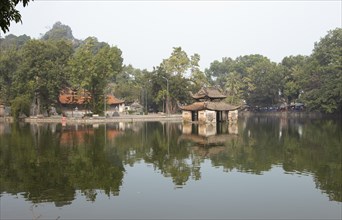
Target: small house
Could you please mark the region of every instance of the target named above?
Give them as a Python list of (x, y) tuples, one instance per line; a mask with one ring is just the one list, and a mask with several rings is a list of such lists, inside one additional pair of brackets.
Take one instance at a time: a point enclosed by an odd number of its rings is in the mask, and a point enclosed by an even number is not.
[(88, 113), (92, 113), (88, 110), (88, 105), (90, 101), (91, 97), (89, 92), (85, 90), (77, 91), (78, 90), (73, 90), (69, 88), (64, 88), (66, 89), (61, 90), (59, 96), (59, 102), (61, 105), (61, 109), (63, 114), (69, 117), (81, 117)]
[(134, 102), (127, 106), (126, 105), (126, 110), (132, 114), (132, 113), (135, 114), (139, 114), (143, 112), (143, 109), (144, 107), (136, 101), (134, 101)]
[(116, 113), (120, 113), (124, 112), (125, 108), (125, 101), (119, 99), (112, 95), (108, 95), (107, 98), (107, 105), (105, 115), (114, 116), (116, 111)]
[(208, 88), (202, 87), (197, 93), (191, 96), (195, 99), (195, 102), (192, 104), (184, 106), (180, 106), (182, 113), (183, 121), (186, 122), (209, 123), (214, 123), (222, 121), (236, 122), (238, 116), (238, 112), (239, 106), (234, 106), (224, 102), (225, 97), (219, 89), (212, 87)]

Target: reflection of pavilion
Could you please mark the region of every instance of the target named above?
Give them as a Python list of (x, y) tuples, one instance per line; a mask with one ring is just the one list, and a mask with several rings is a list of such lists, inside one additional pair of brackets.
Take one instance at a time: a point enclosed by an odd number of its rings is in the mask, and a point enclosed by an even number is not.
[(238, 134), (238, 124), (216, 123), (218, 124), (194, 124), (184, 123), (183, 126), (183, 134), (194, 134), (207, 137), (210, 136), (220, 134)]
[(178, 142), (185, 141), (190, 141), (195, 143), (201, 146), (221, 146), (228, 142), (229, 142), (237, 138), (238, 131), (237, 124), (218, 123), (216, 124), (194, 124), (184, 123), (183, 126), (183, 134), (179, 137)]

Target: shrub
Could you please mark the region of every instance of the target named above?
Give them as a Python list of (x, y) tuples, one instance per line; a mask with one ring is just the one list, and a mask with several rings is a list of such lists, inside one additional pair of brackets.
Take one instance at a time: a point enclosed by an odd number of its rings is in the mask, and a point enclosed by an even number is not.
[(30, 97), (27, 95), (23, 95), (21, 96), (17, 96), (13, 101), (12, 99), (11, 106), (11, 113), (14, 118), (18, 118), (21, 114), (25, 114), (25, 115), (29, 116), (30, 112)]

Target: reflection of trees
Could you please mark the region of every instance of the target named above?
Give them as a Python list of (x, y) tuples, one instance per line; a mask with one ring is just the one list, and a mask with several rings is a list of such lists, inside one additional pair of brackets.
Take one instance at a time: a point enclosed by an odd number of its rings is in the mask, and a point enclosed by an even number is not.
[(285, 140), (286, 157), (284, 159), (284, 170), (292, 172), (310, 172), (314, 174), (314, 178), (317, 187), (321, 189), (324, 193), (328, 194), (331, 200), (342, 201), (342, 168), (341, 161), (342, 157), (341, 146), (341, 138), (342, 134), (341, 129), (341, 125), (331, 120), (316, 120), (308, 122), (304, 123), (302, 137), (297, 143), (291, 136), (287, 136)]
[[(251, 161), (258, 161), (265, 164), (259, 167), (260, 168), (282, 163), (285, 172), (292, 172), (309, 173), (313, 174), (314, 179), (318, 188), (328, 195), (330, 199), (337, 201), (342, 201), (341, 192), (342, 194), (342, 171), (341, 160), (342, 156), (341, 147), (341, 126), (338, 122), (331, 120), (317, 120), (302, 118), (287, 118), (253, 117), (248, 119), (246, 128), (244, 132), (243, 143), (242, 148), (250, 147), (252, 152), (251, 157)], [(258, 170), (258, 166), (252, 169)]]
[(129, 130), (115, 140), (115, 144), (120, 152), (120, 155), (124, 155), (125, 163), (132, 165), (138, 160), (142, 159), (147, 163), (153, 164), (154, 168), (160, 170), (165, 177), (172, 177), (174, 183), (178, 186), (184, 185), (188, 180), (191, 175), (198, 179), (198, 168), (194, 168), (192, 165), (187, 163), (187, 159), (189, 158), (189, 151), (185, 148), (177, 144), (177, 138), (181, 132), (179, 123), (164, 123), (155, 122), (151, 123), (138, 123), (136, 124), (142, 128), (135, 132)]
[[(39, 126), (31, 125), (33, 126), (26, 125), (21, 129), (14, 124), (10, 135), (1, 136), (1, 158), (0, 162), (1, 182), (1, 192), (6, 192), (15, 194), (19, 192), (24, 192), (23, 196), (29, 200), (35, 202), (55, 202), (56, 206), (60, 206), (71, 203), (75, 196), (75, 190), (79, 190), (90, 200), (95, 200), (96, 194), (95, 189), (102, 189), (108, 194), (117, 195), (122, 182), (124, 168), (120, 159), (115, 151), (104, 152), (104, 140), (100, 134), (104, 131), (100, 129), (90, 132), (85, 132), (83, 135), (85, 142), (74, 145), (70, 142), (69, 144), (61, 145), (61, 135), (64, 132), (62, 127), (58, 126), (54, 132), (50, 129)], [(71, 136), (80, 135), (75, 131), (65, 131), (72, 133)]]
[[(192, 135), (181, 135), (182, 144), (192, 149), (192, 158), (198, 157), (209, 158), (214, 166), (222, 166), (226, 172), (236, 169), (241, 172), (247, 172), (256, 174), (260, 174), (271, 169), (273, 165), (281, 164), (286, 172), (292, 172), (309, 173), (313, 174), (316, 185), (333, 200), (337, 201), (341, 201), (342, 182), (341, 151), (341, 125), (331, 120), (306, 120), (305, 118), (277, 117), (262, 117), (257, 117), (243, 118), (239, 120), (239, 136), (234, 136), (226, 134), (226, 141), (222, 142), (222, 133), (211, 138)], [(213, 144), (214, 137), (217, 144)], [(210, 147), (206, 143), (211, 143)]]
[(251, 117), (239, 119), (239, 130), (238, 135), (229, 133), (228, 127), (221, 126), (217, 136), (199, 137), (196, 131), (186, 135), (182, 134), (182, 125), (177, 123), (129, 123), (124, 126), (116, 124), (101, 125), (97, 128), (90, 125), (80, 125), (76, 127), (67, 127), (48, 125), (41, 126), (35, 125), (17, 125), (13, 124), (10, 132), (4, 132), (0, 139), (0, 188), (1, 192), (17, 193), (22, 191), (25, 198), (35, 202), (53, 201), (58, 206), (70, 203), (74, 199), (76, 190), (80, 190), (88, 200), (95, 201), (98, 188), (102, 190), (108, 195), (118, 195), (122, 182), (124, 169), (123, 164), (132, 165), (141, 160), (150, 164), (165, 177), (171, 177), (174, 184), (178, 187), (185, 185), (189, 179), (199, 180), (201, 176), (200, 168), (205, 159), (210, 159), (213, 166), (222, 166), (225, 172), (234, 170), (256, 174), (260, 174), (271, 169), (275, 165), (282, 164), (284, 170), (289, 173), (299, 172), (312, 174), (316, 185), (334, 201), (342, 201), (341, 196), (342, 171), (341, 164), (341, 125), (331, 120), (323, 120), (317, 121), (298, 118), (290, 118)]

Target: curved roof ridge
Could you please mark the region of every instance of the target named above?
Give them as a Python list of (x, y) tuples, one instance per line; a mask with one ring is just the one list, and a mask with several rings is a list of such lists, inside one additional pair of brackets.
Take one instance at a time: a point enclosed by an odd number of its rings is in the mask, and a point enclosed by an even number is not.
[(203, 87), (195, 94), (191, 96), (195, 99), (211, 98), (213, 99), (217, 98), (222, 99), (227, 97), (226, 95), (222, 94), (222, 93), (219, 88), (213, 87)]

